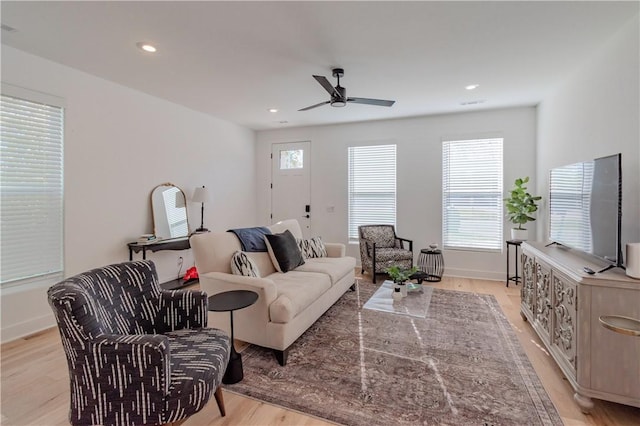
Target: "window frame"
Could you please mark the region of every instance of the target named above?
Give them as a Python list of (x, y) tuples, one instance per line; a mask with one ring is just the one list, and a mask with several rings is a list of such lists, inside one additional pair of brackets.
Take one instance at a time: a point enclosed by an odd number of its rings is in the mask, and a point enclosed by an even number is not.
[(0, 286), (3, 291), (15, 291), (19, 288), (33, 288), (45, 286), (47, 287), (64, 278), (65, 270), (65, 246), (64, 242), (65, 238), (65, 203), (64, 198), (65, 194), (64, 171), (64, 153), (66, 105), (64, 99), (41, 92), (35, 91), (3, 82), (0, 91), (1, 95), (31, 103), (40, 104), (59, 109), (60, 128), (59, 153), (60, 157), (59, 180), (59, 192), (56, 193), (60, 196), (59, 213), (59, 229), (55, 232), (59, 234), (59, 238), (55, 243), (58, 247), (59, 263), (54, 270), (48, 271), (41, 271), (20, 277), (8, 279), (4, 282), (0, 281)]
[[(503, 252), (504, 232), (504, 137), (500, 135), (482, 135), (478, 136), (448, 137), (441, 139), (442, 155), (442, 240), (444, 249), (449, 250), (499, 253)], [(493, 175), (493, 182), (485, 188), (479, 185), (473, 185), (477, 188), (463, 188), (453, 193), (457, 194), (458, 204), (462, 209), (484, 211), (492, 217), (480, 223), (490, 223), (484, 232), (493, 234), (489, 240), (482, 238), (464, 240), (464, 231), (460, 231), (457, 238), (452, 237), (451, 222), (457, 218), (449, 213), (452, 207), (451, 186), (451, 144), (462, 143), (468, 144), (477, 143), (482, 143), (483, 141), (499, 143), (499, 154), (495, 162), (497, 176)], [(465, 228), (468, 233), (470, 229), (477, 229), (473, 219), (466, 221), (462, 221), (460, 227)], [(456, 176), (454, 186), (458, 186), (466, 180), (471, 183), (472, 179), (461, 176)], [(471, 161), (462, 159), (456, 162), (455, 166), (463, 166)], [(477, 153), (469, 156), (476, 158), (483, 152), (474, 151)], [(481, 196), (474, 197), (474, 194), (481, 194)], [(483, 245), (483, 241), (491, 242)], [(489, 200), (486, 204), (482, 199)]]
[[(357, 201), (353, 199), (354, 194), (368, 194), (368, 200), (376, 199), (376, 193), (385, 193), (388, 195), (383, 198), (384, 203), (391, 205), (393, 211), (384, 213), (377, 215), (372, 215), (372, 219), (376, 219), (375, 223), (388, 224), (396, 226), (397, 214), (397, 144), (391, 140), (378, 143), (372, 143), (349, 146), (347, 150), (347, 172), (348, 176), (347, 183), (347, 229), (348, 241), (351, 243), (359, 243), (358, 228), (361, 225), (374, 223), (367, 220), (366, 217), (354, 216), (354, 208), (356, 207)], [(375, 160), (382, 160), (393, 159), (393, 165), (387, 164), (388, 169), (383, 171), (383, 173), (392, 173), (393, 187), (393, 192), (387, 191), (359, 191), (354, 188), (355, 180), (354, 174), (359, 171), (353, 169), (354, 163), (359, 160), (353, 156), (361, 156), (360, 161), (364, 157), (376, 155), (375, 150), (383, 151), (375, 156)], [(377, 219), (386, 215), (393, 215), (392, 220), (384, 219)], [(388, 154), (393, 151), (392, 157), (383, 157), (384, 153)], [(359, 172), (363, 172), (361, 167)], [(378, 172), (375, 176), (379, 176)], [(371, 179), (367, 182), (371, 183)]]

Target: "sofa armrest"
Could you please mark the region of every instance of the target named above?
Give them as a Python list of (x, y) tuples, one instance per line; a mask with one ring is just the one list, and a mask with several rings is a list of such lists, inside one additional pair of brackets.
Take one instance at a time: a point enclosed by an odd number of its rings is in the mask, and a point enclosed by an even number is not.
[(202, 290), (206, 291), (209, 296), (225, 291), (238, 290), (249, 290), (258, 293), (260, 299), (262, 299), (267, 306), (275, 300), (277, 296), (277, 290), (273, 281), (267, 278), (262, 278), (250, 277), (219, 272), (211, 272), (199, 275), (199, 279)]
[(161, 334), (167, 332), (186, 328), (190, 329), (203, 328), (207, 326), (207, 295), (204, 291), (190, 290), (163, 290), (160, 294), (160, 307), (156, 321), (156, 331)]
[(344, 257), (346, 254), (346, 247), (344, 244), (340, 243), (324, 243), (327, 254), (327, 257)]

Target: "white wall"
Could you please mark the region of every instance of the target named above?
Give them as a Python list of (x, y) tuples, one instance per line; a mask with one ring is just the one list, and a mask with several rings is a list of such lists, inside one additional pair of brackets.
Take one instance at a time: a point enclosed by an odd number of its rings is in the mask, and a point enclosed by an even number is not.
[[(312, 156), (311, 166), (312, 234), (322, 236), (325, 241), (347, 243), (347, 147), (386, 141), (397, 143), (397, 232), (399, 236), (414, 240), (414, 256), (431, 242), (442, 243), (441, 228), (442, 212), (441, 139), (449, 136), (472, 137), (500, 133), (504, 138), (504, 180), (505, 194), (517, 177), (532, 176), (531, 188), (535, 188), (535, 168), (536, 112), (534, 106), (510, 109), (339, 125), (258, 131), (257, 140), (258, 213), (261, 221), (268, 224), (270, 211), (270, 160), (271, 144), (276, 143), (310, 140)], [(464, 251), (445, 251), (445, 274), (496, 279), (504, 279), (506, 254)], [(351, 244), (348, 249), (350, 255), (358, 257), (357, 245)], [(510, 224), (504, 223), (504, 237), (508, 239)], [(335, 207), (333, 213), (326, 211), (331, 206)], [(535, 233), (535, 223), (528, 227)]]
[[(65, 200), (64, 266), (67, 277), (95, 267), (128, 260), (127, 242), (135, 240), (139, 234), (153, 232), (149, 194), (156, 185), (170, 181), (181, 187), (189, 199), (196, 185), (205, 185), (210, 189), (213, 200), (205, 209), (205, 226), (212, 230), (222, 230), (256, 222), (255, 205), (255, 135), (253, 131), (20, 51), (2, 45), (2, 82), (57, 96), (65, 100), (64, 180)], [(55, 324), (46, 299), (47, 283), (29, 288), (4, 288), (1, 293), (2, 321), (2, 341), (7, 341)], [(194, 264), (191, 250), (152, 253), (147, 257), (157, 263), (160, 282), (178, 277), (178, 256), (184, 256), (184, 269)], [(200, 223), (200, 205), (188, 203), (190, 228), (195, 229)]]
[[(548, 195), (548, 173), (551, 168), (622, 152), (623, 196), (623, 243), (640, 241), (640, 110), (639, 21), (637, 16), (609, 41), (605, 48), (595, 53), (591, 60), (579, 67), (574, 74), (538, 106), (538, 142), (537, 157), (538, 193)], [(547, 221), (547, 203), (541, 216), (543, 226), (538, 227), (538, 239), (548, 238)]]

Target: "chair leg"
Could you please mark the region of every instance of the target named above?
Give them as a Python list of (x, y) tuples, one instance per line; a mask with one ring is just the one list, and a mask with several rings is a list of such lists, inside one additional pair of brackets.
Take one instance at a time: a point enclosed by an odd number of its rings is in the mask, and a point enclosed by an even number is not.
[(220, 412), (222, 417), (225, 417), (226, 415), (221, 385), (216, 390), (214, 395)]

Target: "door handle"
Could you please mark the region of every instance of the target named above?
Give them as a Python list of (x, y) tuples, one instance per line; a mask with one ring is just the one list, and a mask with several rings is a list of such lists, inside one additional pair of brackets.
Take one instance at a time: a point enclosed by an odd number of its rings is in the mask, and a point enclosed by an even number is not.
[(310, 215), (308, 214), (301, 217), (305, 218), (310, 218)]

